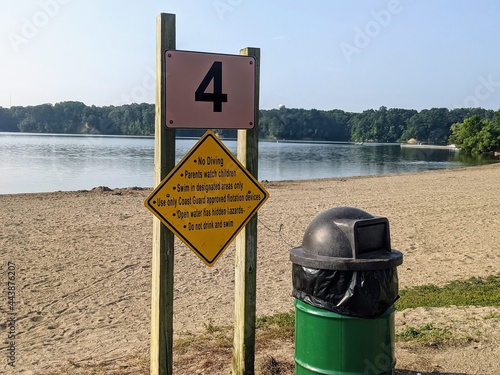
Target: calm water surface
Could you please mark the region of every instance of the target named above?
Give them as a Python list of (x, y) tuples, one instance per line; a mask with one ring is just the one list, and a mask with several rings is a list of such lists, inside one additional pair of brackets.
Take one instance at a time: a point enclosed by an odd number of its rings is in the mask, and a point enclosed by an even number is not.
[[(153, 165), (154, 143), (153, 138), (129, 137), (0, 133), (0, 194), (59, 191), (90, 189), (97, 186), (107, 186), (111, 188), (136, 186), (153, 187)], [(363, 145), (314, 143), (259, 142), (259, 180), (297, 180), (318, 178), (358, 176), (412, 172), (425, 170), (454, 168), (494, 162), (493, 159), (469, 158), (462, 154), (446, 150), (416, 149), (402, 149), (397, 145), (368, 144)], [(198, 140), (193, 139), (178, 139), (177, 143), (176, 156), (178, 162)], [(232, 152), (236, 151), (236, 141), (228, 140), (223, 142)]]

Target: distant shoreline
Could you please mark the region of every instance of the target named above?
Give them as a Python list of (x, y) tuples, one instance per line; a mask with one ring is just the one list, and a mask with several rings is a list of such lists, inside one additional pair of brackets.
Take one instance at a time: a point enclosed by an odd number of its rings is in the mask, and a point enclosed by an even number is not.
[[(10, 135), (19, 136), (23, 135), (32, 136), (48, 136), (71, 137), (95, 137), (118, 138), (135, 138), (154, 139), (155, 135), (144, 135), (102, 134), (69, 133), (41, 133), (19, 132), (0, 132), (0, 135)], [(349, 141), (330, 141), (312, 140), (274, 139), (260, 138), (258, 142), (283, 143), (293, 143), (316, 144), (340, 144), (355, 145), (359, 142)], [(378, 143), (376, 142), (366, 142), (365, 145), (399, 145), (399, 143), (390, 142), (386, 143), (382, 142)], [(196, 137), (176, 136), (176, 139), (191, 139), (196, 140), (201, 137)], [(222, 137), (221, 140), (236, 141), (238, 138), (228, 137)]]

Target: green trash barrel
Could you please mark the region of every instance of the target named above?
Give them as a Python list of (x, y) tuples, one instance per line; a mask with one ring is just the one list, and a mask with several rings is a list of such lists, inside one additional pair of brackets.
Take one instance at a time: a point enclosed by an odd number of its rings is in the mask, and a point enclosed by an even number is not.
[(296, 374), (327, 374), (332, 375), (375, 374), (392, 375), (395, 364), (394, 347), (394, 309), (389, 309), (381, 316), (375, 319), (363, 319), (342, 315), (312, 306), (297, 299), (295, 300), (296, 314), (296, 328), (295, 351)]
[(292, 249), (289, 256), (292, 262), (293, 292), (295, 299), (295, 371), (297, 375), (314, 374), (337, 375), (393, 375), (396, 361), (394, 353), (394, 303), (398, 297), (397, 265), (402, 264), (402, 254), (390, 246), (389, 224), (386, 218), (376, 217), (356, 208), (338, 207), (326, 211), (317, 216), (306, 229), (301, 247)]

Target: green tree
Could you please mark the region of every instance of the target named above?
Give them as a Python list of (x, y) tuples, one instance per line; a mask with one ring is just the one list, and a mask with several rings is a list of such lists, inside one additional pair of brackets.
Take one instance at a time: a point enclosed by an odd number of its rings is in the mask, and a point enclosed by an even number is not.
[(500, 150), (500, 111), (497, 111), (494, 116), (493, 120), (483, 119), (477, 115), (467, 118), (461, 123), (456, 123), (451, 126), (452, 135), (450, 137), (450, 142), (455, 144), (458, 147), (468, 153), (482, 153)]
[(375, 119), (376, 115), (374, 109), (369, 109), (371, 110), (366, 110), (361, 113), (355, 115), (350, 119), (349, 123), (351, 138), (351, 140), (356, 141), (362, 141), (375, 140), (376, 132), (376, 128)]
[(326, 120), (326, 124), (324, 129), (324, 133), (318, 134), (318, 138), (321, 139), (333, 141), (349, 141), (350, 139), (349, 128), (348, 124), (351, 115), (350, 114), (340, 110), (333, 110), (325, 112)]
[(54, 110), (55, 120), (58, 124), (58, 129), (59, 127), (61, 133), (65, 134), (78, 133), (83, 126), (82, 117), (83, 112), (86, 107), (84, 103), (80, 102), (72, 101), (68, 101), (54, 104)]
[(0, 108), (0, 132), (19, 132), (19, 130), (14, 119), (11, 114), (8, 110), (1, 107)]

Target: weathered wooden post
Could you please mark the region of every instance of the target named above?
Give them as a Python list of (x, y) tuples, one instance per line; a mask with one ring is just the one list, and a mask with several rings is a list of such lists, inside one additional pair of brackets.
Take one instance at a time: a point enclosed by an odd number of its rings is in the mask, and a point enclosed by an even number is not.
[[(256, 213), (236, 238), (235, 275), (235, 305), (233, 359), (233, 375), (254, 374), (255, 344), (256, 304), (256, 277), (257, 255), (257, 215)], [(260, 48), (245, 48), (240, 51), (241, 55), (254, 56), (256, 65), (255, 70), (255, 125), (253, 129), (247, 130), (238, 130), (237, 158), (254, 177), (258, 179), (258, 127), (259, 105), (260, 59)]]
[[(159, 219), (153, 217), (152, 282), (151, 316), (150, 367), (150, 374), (155, 375), (172, 375), (173, 337), (173, 274), (174, 252), (174, 235), (166, 226), (162, 225)], [(165, 70), (164, 51), (168, 49), (175, 49), (175, 14), (161, 14), (157, 17), (156, 88), (155, 133), (154, 182), (156, 187), (175, 166), (175, 129), (166, 128), (165, 101)]]

